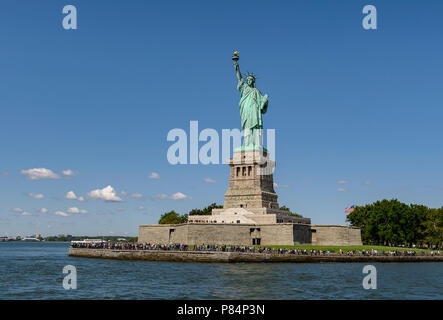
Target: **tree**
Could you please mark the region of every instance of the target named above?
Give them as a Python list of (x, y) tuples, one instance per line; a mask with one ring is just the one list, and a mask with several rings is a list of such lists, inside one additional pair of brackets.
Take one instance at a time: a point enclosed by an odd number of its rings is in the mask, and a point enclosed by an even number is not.
[(411, 204), (410, 206), (414, 213), (415, 217), (414, 221), (413, 222), (412, 228), (415, 232), (415, 241), (412, 242), (415, 243), (422, 245), (424, 243), (425, 233), (425, 228), (424, 221), (429, 218), (428, 217), (429, 212), (429, 208), (423, 205), (421, 205)]
[(281, 210), (288, 211), (290, 216), (298, 217), (302, 217), (302, 215), (296, 213), (292, 213), (290, 210), (290, 208), (289, 208), (284, 205), (279, 208)]
[(182, 218), (179, 214), (172, 210), (172, 211), (165, 213), (160, 217), (159, 224), (178, 224), (182, 223), (183, 219)]
[(422, 224), (424, 228), (424, 242), (430, 246), (434, 246), (439, 247), (443, 244), (443, 207), (437, 209), (430, 209), (426, 220)]
[(181, 220), (180, 224), (181, 223), (187, 223), (188, 221), (188, 214), (184, 214), (180, 216)]
[(223, 206), (222, 205), (218, 205), (215, 203), (213, 203), (202, 209), (193, 209), (187, 214), (190, 215), (211, 215), (212, 213), (212, 209), (217, 208), (223, 208)]
[(215, 208), (222, 208), (223, 206), (213, 203), (202, 209), (192, 209), (189, 213), (181, 215), (173, 211), (172, 211), (162, 214), (158, 223), (161, 224), (178, 224), (187, 223), (188, 221), (188, 216), (191, 215), (211, 215), (212, 213), (212, 209)]
[(404, 244), (411, 246), (413, 244), (426, 244), (430, 246), (441, 246), (443, 242), (443, 208), (437, 209), (431, 209), (423, 205), (412, 204), (408, 205), (402, 203), (396, 199), (388, 200), (384, 199), (364, 206), (356, 206), (354, 210), (347, 215), (346, 220), (353, 226), (360, 227), (362, 234), (362, 242), (370, 244), (397, 245)]

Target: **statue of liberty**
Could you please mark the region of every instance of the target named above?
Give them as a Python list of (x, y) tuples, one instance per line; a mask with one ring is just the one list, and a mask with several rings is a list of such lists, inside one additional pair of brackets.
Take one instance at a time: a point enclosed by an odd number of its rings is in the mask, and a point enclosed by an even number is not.
[(246, 82), (242, 77), (239, 67), (238, 60), (238, 52), (234, 52), (232, 59), (234, 61), (234, 65), (238, 81), (237, 89), (240, 91), (241, 97), (239, 105), (240, 107), (241, 125), (243, 133), (243, 145), (239, 151), (254, 150), (267, 151), (263, 147), (263, 125), (262, 114), (266, 113), (268, 105), (268, 95), (266, 94), (263, 96), (259, 90), (255, 87), (256, 78), (254, 74), (250, 73), (246, 74)]

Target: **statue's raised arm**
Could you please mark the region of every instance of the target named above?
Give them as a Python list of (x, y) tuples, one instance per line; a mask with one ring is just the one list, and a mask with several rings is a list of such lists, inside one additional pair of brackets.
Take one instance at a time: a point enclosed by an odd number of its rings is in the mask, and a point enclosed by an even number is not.
[(234, 62), (234, 66), (236, 73), (236, 75), (238, 79), (238, 81), (240, 81), (242, 80), (242, 76), (240, 70), (238, 62), (239, 58), (238, 56), (238, 52), (236, 51), (233, 56), (232, 59)]

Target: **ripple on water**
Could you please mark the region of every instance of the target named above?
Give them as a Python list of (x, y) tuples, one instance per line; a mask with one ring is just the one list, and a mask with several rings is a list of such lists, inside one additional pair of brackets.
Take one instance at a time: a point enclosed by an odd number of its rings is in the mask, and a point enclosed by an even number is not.
[[(63, 243), (0, 243), (0, 299), (443, 299), (443, 272), (442, 263), (396, 263), (374, 264), (377, 269), (377, 290), (363, 290), (362, 285), (362, 269), (365, 264), (355, 263), (294, 264), (288, 263), (237, 263), (233, 264), (124, 261), (76, 258), (66, 256), (69, 244)], [(62, 268), (69, 263), (77, 268), (77, 290), (64, 290), (62, 286), (63, 275)]]

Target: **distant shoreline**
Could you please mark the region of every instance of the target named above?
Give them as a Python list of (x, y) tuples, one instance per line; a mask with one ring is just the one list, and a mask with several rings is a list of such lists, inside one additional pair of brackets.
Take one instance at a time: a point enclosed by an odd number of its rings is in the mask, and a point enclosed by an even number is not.
[(198, 251), (194, 251), (130, 250), (98, 249), (69, 248), (69, 256), (74, 257), (92, 258), (122, 260), (166, 261), (177, 262), (221, 262), (225, 263), (246, 262), (281, 262), (304, 263), (341, 262), (349, 263), (356, 262), (443, 262), (443, 256), (420, 255), (414, 256), (388, 256), (344, 255), (333, 254), (327, 255), (308, 255), (286, 254), (278, 254), (243, 252)]

